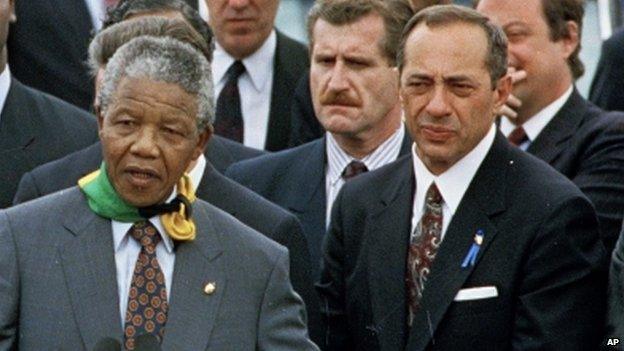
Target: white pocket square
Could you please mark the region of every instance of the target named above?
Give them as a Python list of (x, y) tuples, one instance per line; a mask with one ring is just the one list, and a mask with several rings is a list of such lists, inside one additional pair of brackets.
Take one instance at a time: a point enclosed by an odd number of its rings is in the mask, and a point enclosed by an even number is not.
[(477, 287), (462, 289), (460, 289), (454, 299), (454, 301), (464, 301), (484, 299), (496, 297), (498, 296), (498, 292), (496, 286), (486, 286), (482, 287)]

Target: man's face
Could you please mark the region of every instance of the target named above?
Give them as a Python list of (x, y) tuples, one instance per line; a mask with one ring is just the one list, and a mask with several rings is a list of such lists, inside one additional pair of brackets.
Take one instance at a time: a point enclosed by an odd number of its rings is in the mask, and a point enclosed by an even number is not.
[(398, 74), (396, 68), (392, 67), (382, 52), (379, 44), (384, 36), (384, 22), (379, 15), (368, 15), (351, 24), (335, 26), (319, 18), (313, 29), (313, 44), (310, 74), (310, 85), (314, 108), (318, 119), (325, 129), (332, 133), (357, 138), (372, 132), (382, 129), (381, 125), (387, 122), (387, 117), (393, 108), (398, 108)]
[(3, 49), (6, 45), (6, 42), (8, 37), (9, 23), (14, 22), (16, 20), (14, 8), (14, 0), (0, 0), (0, 44)]
[(98, 115), (99, 132), (110, 181), (120, 196), (128, 203), (138, 207), (151, 205), (164, 202), (170, 194), (190, 162), (200, 155), (209, 136), (209, 131), (199, 132), (196, 125), (197, 101), (193, 95), (187, 93), (176, 84), (154, 81), (149, 79), (124, 77), (120, 82), (105, 115)]
[(279, 0), (205, 0), (209, 11), (209, 21), (218, 42), (229, 54), (238, 59), (244, 58), (254, 53), (264, 42), (272, 30), (279, 3)]
[[(526, 106), (535, 106), (538, 111), (550, 103), (561, 93), (552, 85), (563, 81), (568, 82), (571, 78), (566, 60), (578, 44), (578, 41), (561, 39), (555, 42), (551, 40), (550, 32), (543, 13), (541, 0), (481, 0), (477, 6), (477, 10), (488, 17), (494, 23), (502, 27), (508, 38), (508, 58), (509, 66), (527, 73), (527, 78), (514, 85), (513, 94), (521, 100)], [(565, 89), (570, 84), (566, 83)]]
[(511, 81), (505, 77), (498, 83), (498, 88), (493, 90), (489, 73), (485, 65), (485, 59), (488, 48), (484, 31), (479, 27), (471, 24), (457, 23), (430, 28), (424, 24), (418, 25), (409, 36), (405, 49), (405, 61), (401, 76), (400, 88), (407, 128), (417, 146), (417, 153), (419, 157), (432, 173), (440, 175), (468, 153), (482, 140), (492, 125), (496, 109), (505, 101), (511, 88)]

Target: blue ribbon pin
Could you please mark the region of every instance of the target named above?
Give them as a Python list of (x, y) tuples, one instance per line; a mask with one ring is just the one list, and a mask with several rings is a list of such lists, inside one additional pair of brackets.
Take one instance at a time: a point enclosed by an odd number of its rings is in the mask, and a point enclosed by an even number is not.
[(483, 242), (484, 233), (480, 228), (474, 236), (474, 241), (462, 263), (461, 268), (467, 268), (469, 264), (470, 266), (474, 266), (477, 257), (481, 246)]

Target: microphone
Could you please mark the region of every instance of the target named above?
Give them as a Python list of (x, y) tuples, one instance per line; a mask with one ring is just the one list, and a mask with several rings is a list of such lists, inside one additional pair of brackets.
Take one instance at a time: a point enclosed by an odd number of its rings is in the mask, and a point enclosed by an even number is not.
[(160, 343), (159, 342), (155, 335), (151, 334), (141, 334), (135, 338), (135, 351), (161, 351)]
[(121, 351), (121, 346), (120, 342), (116, 339), (110, 337), (107, 337), (103, 338), (98, 341), (93, 349), (93, 351)]

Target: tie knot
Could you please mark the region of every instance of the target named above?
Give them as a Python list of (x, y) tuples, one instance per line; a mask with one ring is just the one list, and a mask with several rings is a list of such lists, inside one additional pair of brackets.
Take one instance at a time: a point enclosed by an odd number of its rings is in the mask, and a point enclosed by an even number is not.
[(239, 77), (246, 71), (245, 67), (241, 61), (237, 60), (229, 67), (226, 73), (227, 77), (228, 75), (228, 80), (238, 80)]
[(425, 201), (427, 205), (430, 205), (441, 206), (444, 201), (440, 192), (435, 183), (432, 183), (428, 189), (426, 194)]
[(509, 142), (515, 146), (518, 146), (528, 140), (527, 134), (526, 133), (522, 126), (518, 126), (520, 127), (517, 127), (511, 132), (507, 138)]
[(143, 247), (148, 248), (155, 248), (158, 243), (160, 242), (161, 238), (155, 226), (151, 222), (147, 221), (140, 221), (135, 223), (134, 223), (130, 230), (129, 234)]
[(343, 171), (341, 176), (346, 180), (348, 180), (360, 174), (368, 171), (367, 167), (366, 166), (363, 162), (355, 160), (353, 160), (347, 165)]

